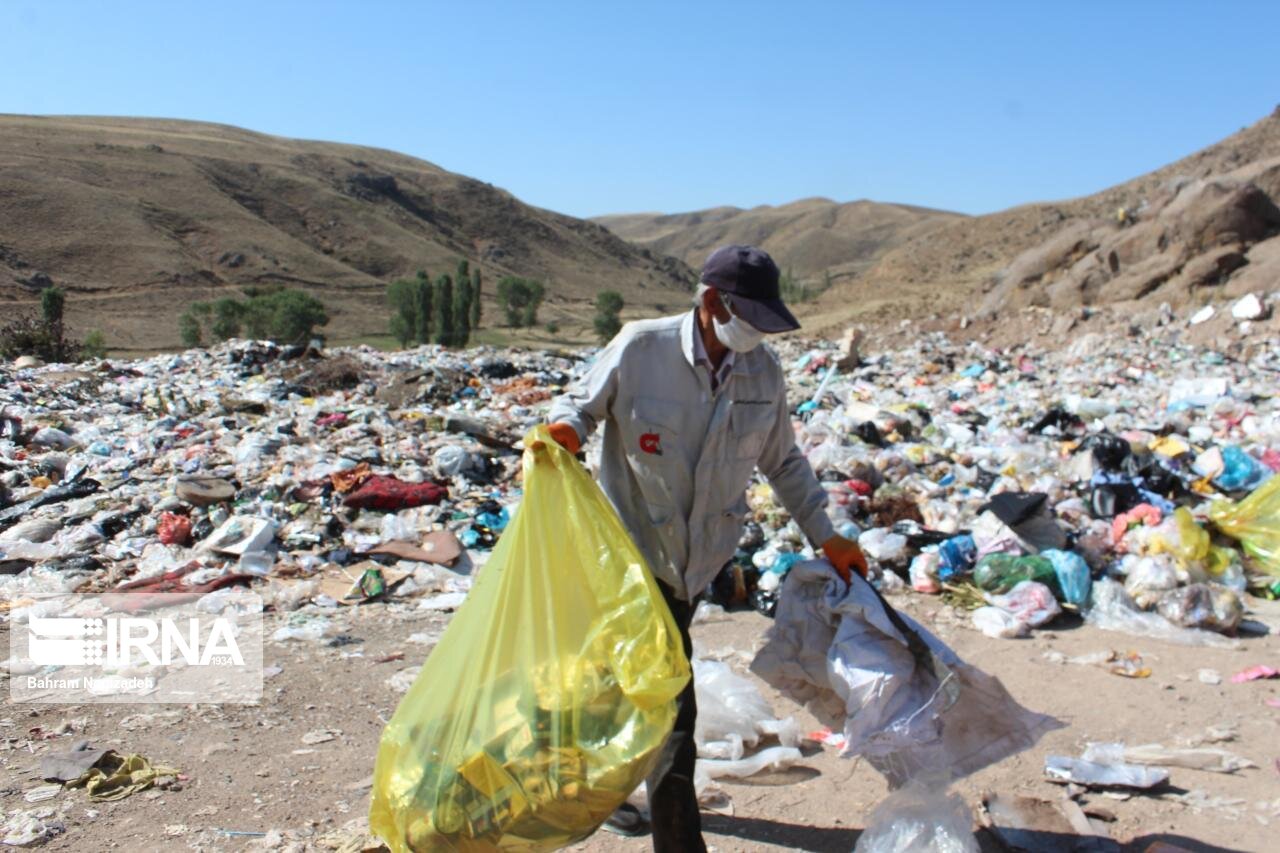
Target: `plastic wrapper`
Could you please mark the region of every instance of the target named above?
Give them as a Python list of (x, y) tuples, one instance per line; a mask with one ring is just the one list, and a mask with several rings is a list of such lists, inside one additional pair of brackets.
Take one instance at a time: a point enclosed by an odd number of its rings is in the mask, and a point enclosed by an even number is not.
[(1016, 619), (1032, 627), (1038, 627), (1051, 621), (1061, 613), (1062, 609), (1050, 589), (1043, 584), (1035, 581), (1022, 581), (1005, 595), (985, 594), (988, 603), (1012, 615)]
[(1028, 636), (1030, 629), (1029, 625), (1004, 609), (994, 606), (984, 606), (974, 610), (970, 616), (974, 627), (988, 637), (995, 639), (1015, 639)]
[(608, 501), (584, 469), (539, 426), (526, 437), (523, 464), (526, 501), (497, 544), (491, 558), (382, 735), (374, 772), (369, 826), (393, 850), (551, 850), (570, 844), (592, 833), (648, 774), (674, 722), (674, 699), (691, 677), (676, 626), (647, 567)]
[(1273, 575), (1280, 576), (1280, 476), (1274, 476), (1239, 502), (1224, 501), (1216, 502), (1210, 507), (1210, 517), (1216, 527), (1223, 533), (1240, 541), (1244, 551), (1252, 558), (1254, 567)]
[(979, 560), (974, 572), (974, 582), (981, 590), (997, 593), (1006, 593), (1023, 580), (1034, 580), (1056, 589), (1058, 585), (1057, 574), (1051, 561), (1039, 555), (1018, 557), (1008, 554), (990, 554)]
[(1195, 628), (1230, 634), (1235, 632), (1243, 617), (1243, 606), (1236, 591), (1219, 584), (1197, 583), (1169, 591), (1158, 601), (1157, 612), (1172, 623), (1184, 628)]
[(1136, 765), (1113, 761), (1095, 761), (1050, 755), (1046, 757), (1045, 772), (1049, 779), (1060, 782), (1072, 782), (1086, 786), (1105, 787), (1125, 787), (1142, 789), (1154, 787), (1168, 781), (1169, 771), (1162, 768)]
[(799, 763), (802, 759), (802, 755), (798, 748), (791, 746), (778, 746), (766, 749), (747, 757), (735, 759), (698, 759), (695, 768), (695, 788), (705, 788), (705, 780), (721, 778), (747, 778), (768, 769), (781, 770)]
[(1140, 765), (1175, 767), (1222, 773), (1232, 773), (1242, 769), (1256, 767), (1255, 763), (1225, 750), (1209, 747), (1167, 747), (1157, 744), (1126, 746), (1122, 743), (1089, 743), (1081, 757), (1087, 761), (1105, 764), (1117, 764), (1124, 763)]
[(912, 588), (916, 591), (927, 594), (937, 594), (941, 592), (942, 588), (938, 578), (939, 556), (935, 551), (925, 551), (913, 558), (909, 570), (909, 576)]
[(1179, 644), (1194, 646), (1199, 645), (1223, 648), (1239, 648), (1239, 642), (1213, 632), (1177, 626), (1157, 613), (1150, 613), (1139, 610), (1129, 598), (1120, 583), (1106, 578), (1095, 581), (1092, 588), (1090, 606), (1085, 617), (1087, 622), (1105, 630), (1117, 631), (1140, 637), (1149, 637)]
[(854, 853), (978, 853), (980, 848), (972, 832), (973, 817), (960, 795), (917, 783), (897, 790), (884, 799), (871, 813), (867, 826), (858, 838)]
[(1130, 566), (1124, 585), (1125, 592), (1140, 609), (1147, 610), (1153, 609), (1166, 593), (1177, 588), (1178, 584), (1177, 572), (1172, 560), (1160, 555), (1141, 557)]

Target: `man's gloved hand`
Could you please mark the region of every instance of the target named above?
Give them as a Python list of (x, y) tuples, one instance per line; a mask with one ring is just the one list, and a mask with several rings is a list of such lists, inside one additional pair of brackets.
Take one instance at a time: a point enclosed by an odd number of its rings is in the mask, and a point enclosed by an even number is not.
[(550, 423), (548, 428), (551, 436), (554, 440), (572, 454), (575, 455), (580, 451), (581, 443), (575, 428), (568, 423), (562, 422)]
[(851, 582), (851, 569), (855, 570), (865, 579), (867, 575), (868, 568), (865, 556), (856, 542), (837, 535), (832, 537), (822, 544), (822, 550), (837, 572), (847, 584)]

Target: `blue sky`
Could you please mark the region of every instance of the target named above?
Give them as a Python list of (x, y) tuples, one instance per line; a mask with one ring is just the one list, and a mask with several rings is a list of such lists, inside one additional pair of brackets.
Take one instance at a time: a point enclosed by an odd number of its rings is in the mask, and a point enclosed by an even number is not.
[(1260, 119), (1280, 103), (1280, 65), (1274, 61), (1280, 2), (990, 2), (986, 3), (738, 2), (314, 2), (0, 0), (0, 112), (156, 116), (216, 121), (281, 135), (365, 144), (398, 150), (503, 187), (527, 202), (578, 216), (634, 211), (682, 211), (724, 204), (748, 207), (820, 195), (844, 201), (866, 197), (981, 214), (1025, 202), (1084, 195), (1175, 160)]

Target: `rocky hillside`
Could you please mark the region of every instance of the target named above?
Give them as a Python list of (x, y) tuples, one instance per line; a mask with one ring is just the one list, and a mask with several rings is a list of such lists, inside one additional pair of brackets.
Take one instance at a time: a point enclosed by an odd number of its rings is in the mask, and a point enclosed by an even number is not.
[(549, 295), (542, 318), (559, 320), (568, 337), (590, 338), (587, 304), (606, 285), (624, 293), (630, 313), (649, 314), (683, 302), (695, 276), (681, 262), (629, 244), (600, 225), (529, 206), (492, 185), (446, 171), (427, 162), (385, 150), (281, 138), (225, 126), (182, 121), (105, 118), (0, 116), (0, 302), (6, 310), (35, 304), (40, 289), (54, 283), (68, 292), (68, 319), (76, 329), (102, 328), (112, 349), (150, 350), (178, 345), (176, 318), (190, 301), (237, 294), (245, 286), (277, 284), (307, 289), (331, 307), (330, 338), (347, 341), (386, 330), (385, 282), (423, 267), (434, 274), (453, 270), (458, 257), (480, 264), (487, 279), (485, 310), (496, 320), (493, 282), (504, 273), (545, 279)]
[(1100, 193), (1063, 202), (1034, 204), (956, 222), (894, 248), (869, 269), (840, 283), (813, 312), (816, 325), (940, 315), (993, 316), (1030, 305), (1072, 310), (1082, 305), (1170, 304), (1175, 307), (1200, 304), (1250, 291), (1277, 288), (1280, 222), (1275, 211), (1280, 197), (1280, 108), (1274, 114), (1193, 155)]
[(731, 206), (678, 214), (625, 214), (597, 217), (593, 219), (627, 240), (660, 253), (675, 256), (697, 270), (713, 248), (729, 243), (757, 244), (770, 252), (784, 270), (801, 280), (821, 280), (829, 270), (835, 276), (852, 276), (864, 271), (894, 247), (966, 218), (962, 215), (916, 207), (867, 201), (840, 203), (821, 198), (803, 200), (780, 206), (761, 206), (745, 210)]

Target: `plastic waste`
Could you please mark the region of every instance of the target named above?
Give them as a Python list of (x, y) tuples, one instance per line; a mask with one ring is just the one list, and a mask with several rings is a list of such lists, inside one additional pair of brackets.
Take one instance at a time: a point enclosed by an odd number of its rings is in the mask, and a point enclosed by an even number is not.
[(1045, 773), (1050, 780), (1067, 783), (1073, 783), (1094, 787), (1123, 787), (1143, 789), (1150, 788), (1168, 781), (1169, 773), (1166, 769), (1112, 761), (1100, 762), (1050, 755), (1046, 757)]
[(738, 759), (742, 757), (744, 746), (755, 746), (763, 733), (776, 734), (784, 746), (797, 746), (799, 742), (799, 727), (791, 718), (776, 720), (772, 709), (753, 682), (735, 673), (726, 663), (698, 658), (692, 662), (698, 713), (694, 737), (700, 756)]
[(1280, 576), (1280, 477), (1272, 477), (1239, 502), (1221, 501), (1213, 503), (1210, 508), (1210, 518), (1219, 531), (1240, 541), (1243, 548), (1252, 558), (1255, 566), (1273, 575)]
[(1160, 599), (1157, 606), (1158, 613), (1172, 623), (1185, 628), (1203, 629), (1232, 635), (1239, 626), (1244, 614), (1243, 604), (1235, 591), (1220, 584), (1197, 583), (1171, 590)]
[[(674, 721), (674, 699), (691, 677), (675, 625), (643, 560), (610, 504), (588, 473), (539, 426), (524, 438), (524, 507), (501, 537), (488, 563), (384, 731), (375, 766), (369, 826), (393, 851), (506, 846), (552, 850), (588, 836), (622, 803), (649, 771)], [(515, 621), (502, 611), (507, 602), (518, 602), (528, 616)]]
[(1221, 488), (1228, 491), (1252, 490), (1272, 476), (1272, 472), (1259, 461), (1236, 446), (1230, 445), (1222, 449), (1223, 470), (1215, 479), (1215, 483)]
[(1088, 602), (1092, 583), (1091, 573), (1089, 567), (1082, 556), (1074, 552), (1049, 549), (1041, 552), (1040, 556), (1048, 560), (1052, 563), (1061, 593), (1065, 602), (1076, 606), (1081, 606)]
[(1038, 627), (1048, 623), (1061, 614), (1062, 609), (1052, 592), (1046, 585), (1035, 581), (1022, 581), (1006, 594), (1002, 595), (987, 593), (983, 596), (988, 603), (1012, 615), (1015, 619), (1032, 627)]
[(854, 853), (978, 853), (980, 848), (972, 832), (973, 816), (960, 795), (920, 783), (915, 783), (895, 791), (879, 803), (871, 813), (854, 849)]
[(969, 573), (973, 568), (977, 560), (977, 549), (973, 536), (966, 534), (953, 537), (945, 541), (938, 546), (938, 569), (937, 576), (940, 580), (947, 581), (955, 576)]
[(1088, 743), (1082, 755), (1082, 760), (1104, 764), (1128, 764), (1176, 767), (1222, 773), (1232, 773), (1242, 769), (1256, 767), (1255, 763), (1225, 750), (1208, 747), (1167, 747), (1157, 744), (1127, 746), (1122, 743)]
[[(779, 746), (766, 749), (747, 757), (734, 760), (701, 758), (696, 761), (695, 776), (707, 779), (726, 778), (747, 778), (768, 769), (781, 770), (799, 763), (803, 759), (799, 749), (794, 747)], [(697, 778), (694, 787), (698, 787)]]
[(1086, 622), (1104, 630), (1116, 631), (1142, 637), (1150, 637), (1183, 645), (1204, 646), (1233, 649), (1240, 647), (1239, 641), (1209, 631), (1179, 627), (1157, 613), (1144, 612), (1137, 608), (1125, 592), (1123, 585), (1113, 580), (1105, 578), (1094, 582), (1091, 593), (1090, 606), (1085, 616)]
[(875, 528), (864, 532), (859, 536), (858, 543), (866, 556), (879, 562), (894, 563), (906, 559), (907, 537), (882, 528)]
[(916, 556), (912, 561), (909, 568), (909, 576), (912, 587), (915, 591), (927, 594), (937, 594), (941, 592), (942, 588), (938, 578), (939, 556), (936, 551), (926, 551)]
[(993, 606), (984, 606), (974, 610), (971, 615), (972, 624), (987, 637), (998, 639), (1014, 639), (1028, 636), (1030, 632), (1030, 625), (1013, 614), (999, 607)]
[(1036, 555), (1017, 557), (1007, 554), (990, 554), (979, 560), (974, 572), (974, 582), (981, 589), (988, 592), (1005, 593), (1024, 580), (1035, 580), (1055, 590), (1058, 585), (1057, 574), (1052, 562), (1044, 557)]
[(1160, 554), (1138, 558), (1129, 565), (1124, 587), (1127, 594), (1140, 609), (1152, 610), (1167, 593), (1178, 587), (1178, 577), (1176, 567), (1172, 560)]
[(822, 724), (845, 734), (844, 756), (861, 755), (896, 788), (925, 774), (941, 779), (957, 779), (1034, 745), (1042, 734), (1062, 725), (1056, 719), (1026, 710), (1015, 702), (998, 680), (962, 662), (953, 651), (904, 613), (899, 616), (950, 669), (961, 688), (953, 705), (931, 670), (919, 664), (871, 586), (856, 575), (847, 586), (826, 561), (811, 561), (795, 565), (784, 582), (775, 622), (750, 669), (784, 694), (803, 704)]

